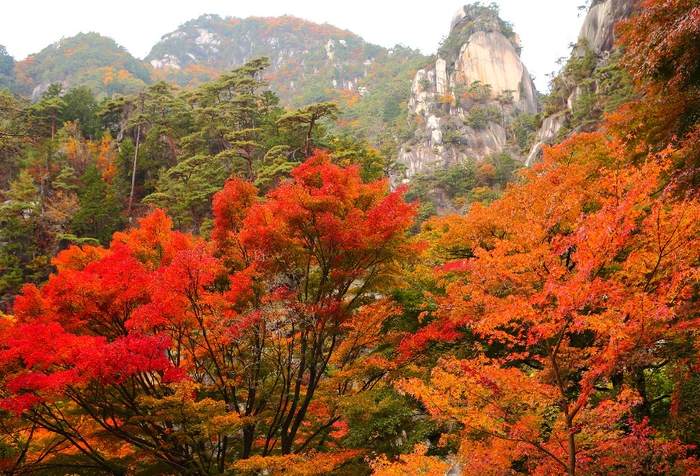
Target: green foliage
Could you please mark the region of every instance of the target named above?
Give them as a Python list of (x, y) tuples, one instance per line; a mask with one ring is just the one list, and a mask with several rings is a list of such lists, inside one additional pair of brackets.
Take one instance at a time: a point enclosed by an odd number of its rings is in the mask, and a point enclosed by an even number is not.
[(17, 159), (24, 144), (30, 137), (31, 133), (30, 126), (28, 119), (28, 101), (14, 96), (6, 89), (0, 91), (0, 187), (4, 188), (8, 186), (10, 178), (17, 172)]
[(419, 80), (418, 84), (421, 92), (428, 92), (432, 89), (432, 85), (431, 81), (425, 78), (422, 78), (424, 79)]
[[(566, 111), (565, 121), (557, 136), (558, 141), (565, 139), (572, 131), (591, 130), (602, 121), (605, 113), (613, 112), (634, 97), (634, 88), (630, 77), (619, 64), (622, 55), (619, 51), (613, 52), (609, 58), (604, 61), (598, 61), (585, 39), (581, 39), (573, 48), (572, 54), (560, 73), (550, 81), (550, 94), (543, 99), (544, 115), (550, 115)], [(571, 98), (571, 110), (567, 110)]]
[(267, 191), (275, 187), (283, 179), (289, 177), (289, 174), (296, 164), (289, 160), (291, 150), (289, 146), (283, 145), (278, 145), (271, 148), (265, 155), (257, 170), (257, 177), (254, 184), (257, 188), (263, 191)]
[(112, 191), (119, 202), (126, 203), (128, 199), (130, 191), (132, 169), (135, 152), (135, 145), (131, 138), (125, 138), (119, 145), (116, 158), (116, 167), (117, 171), (113, 179), (113, 184)]
[(462, 136), (458, 130), (454, 129), (447, 129), (447, 128), (443, 130), (443, 143), (458, 146), (462, 143)]
[(426, 221), (432, 217), (437, 216), (437, 208), (433, 201), (427, 201), (422, 203), (418, 214), (417, 221), (419, 223)]
[(2, 192), (3, 199), (0, 205), (0, 297), (0, 310), (5, 309), (6, 303), (26, 282), (39, 282), (46, 277), (44, 273), (49, 258), (39, 245), (45, 238), (39, 219), (42, 211), (38, 189), (31, 175), (26, 171), (21, 171), (18, 180), (11, 182), (9, 190)]
[(505, 105), (512, 104), (514, 100), (514, 90), (502, 90), (498, 95), (497, 99), (501, 104)]
[(410, 188), (405, 198), (410, 201), (417, 200), (422, 204), (418, 219), (419, 224), (438, 213), (435, 202), (436, 192), (441, 192), (454, 208), (458, 210), (475, 201), (489, 203), (499, 197), (505, 189), (507, 184), (517, 179), (517, 172), (522, 166), (517, 162), (506, 152), (486, 156), (479, 162), (471, 160), (445, 168), (436, 169), (428, 173), (419, 174), (411, 178)]
[(0, 91), (11, 86), (13, 82), (13, 71), (15, 62), (13, 57), (7, 53), (5, 46), (0, 45)]
[(380, 148), (384, 146), (386, 141), (398, 137), (402, 140), (410, 134), (406, 119), (408, 112), (407, 100), (413, 79), (413, 74), (424, 65), (426, 58), (410, 48), (397, 45), (390, 51), (382, 50), (374, 57), (375, 61), (367, 67), (367, 73), (357, 85), (363, 92), (330, 90), (333, 98), (342, 108), (342, 117), (339, 123), (328, 126), (328, 131), (335, 135), (349, 134), (360, 139), (366, 139), (375, 147)]
[(54, 139), (55, 136), (62, 123), (60, 116), (62, 111), (65, 107), (65, 101), (62, 99), (63, 87), (60, 83), (52, 83), (42, 95), (39, 101), (33, 104), (29, 110), (34, 130), (44, 137)]
[(210, 213), (212, 196), (223, 188), (224, 182), (228, 175), (225, 171), (226, 167), (222, 160), (210, 156), (196, 155), (183, 160), (160, 175), (155, 192), (145, 197), (143, 201), (167, 208), (170, 215), (174, 217), (176, 226), (181, 229), (190, 229), (198, 234), (205, 219)]
[(120, 209), (110, 189), (102, 178), (100, 173), (95, 165), (91, 165), (80, 180), (81, 187), (78, 193), (80, 201), (80, 208), (73, 218), (71, 227), (80, 238), (93, 238), (98, 240), (103, 244), (108, 244), (114, 232), (118, 230), (123, 226), (124, 222), (120, 215)]
[(485, 129), (489, 121), (500, 122), (501, 118), (501, 113), (495, 106), (485, 106), (475, 105), (466, 116), (464, 121), (466, 125), (476, 129)]
[(150, 74), (146, 66), (113, 40), (95, 33), (81, 33), (73, 37), (63, 39), (21, 62), (16, 65), (18, 89), (28, 96), (36, 86), (41, 84), (61, 82), (70, 86), (83, 86), (89, 88), (99, 96), (111, 96), (115, 94), (127, 94), (136, 92), (151, 81)]
[(400, 395), (390, 387), (380, 387), (357, 395), (344, 402), (343, 413), (349, 423), (348, 428), (349, 432), (344, 441), (349, 447), (364, 448), (371, 447), (374, 451), (392, 456), (412, 450), (415, 444), (423, 441), (435, 431), (435, 423), (426, 419), (416, 419), (415, 414), (417, 410), (413, 400), (404, 395)]
[(597, 93), (592, 90), (591, 80), (581, 84), (578, 96), (572, 105), (572, 123), (581, 125), (597, 123), (600, 119), (600, 114), (594, 114), (599, 98)]
[[(146, 161), (160, 155), (164, 160), (154, 164), (160, 167), (153, 188), (144, 200), (168, 208), (179, 227), (192, 229), (198, 232), (210, 213), (212, 195), (223, 187), (224, 181), (233, 174), (243, 176), (254, 183), (262, 171), (259, 184), (271, 187), (292, 168), (286, 163), (301, 159), (318, 136), (317, 122), (325, 116), (334, 117), (338, 106), (329, 103), (317, 105), (283, 115), (276, 96), (270, 92), (260, 90), (268, 84), (260, 79), (261, 73), (269, 64), (267, 58), (258, 58), (193, 91), (189, 91), (175, 98), (162, 82), (149, 89), (142, 113), (136, 117), (148, 132), (145, 155)], [(159, 144), (162, 149), (154, 149), (154, 144)], [(154, 153), (165, 149), (167, 154)]]
[(591, 76), (596, 66), (596, 59), (592, 49), (590, 47), (586, 38), (581, 38), (576, 45), (574, 45), (572, 56), (566, 64), (563, 70), (563, 73), (577, 83)]
[(615, 52), (611, 56), (607, 64), (597, 68), (595, 71), (595, 77), (599, 99), (599, 103), (604, 112), (611, 112), (615, 111), (623, 104), (631, 100), (635, 97), (634, 87), (630, 75), (621, 67), (620, 62), (623, 55), (619, 52)]
[(529, 150), (534, 142), (536, 133), (538, 126), (539, 116), (536, 114), (531, 114), (523, 113), (515, 116), (510, 123), (510, 131), (519, 150), (523, 152)]
[[(431, 191), (437, 188), (443, 189), (448, 199), (453, 199), (457, 197), (466, 197), (471, 189), (476, 186), (476, 175), (477, 167), (475, 161), (468, 161), (463, 163), (454, 165), (448, 168), (437, 169), (429, 173), (416, 175), (412, 177), (409, 191), (407, 195), (407, 201), (419, 200), (422, 204), (430, 201), (431, 195)], [(424, 214), (429, 214), (431, 209), (427, 208)]]
[(339, 108), (335, 103), (329, 102), (324, 103), (314, 104), (286, 114), (282, 116), (277, 120), (277, 124), (284, 127), (306, 129), (304, 141), (304, 151), (305, 157), (310, 157), (312, 153), (313, 143), (312, 143), (315, 124), (324, 118), (328, 118), (334, 120), (338, 118)]
[(95, 139), (99, 138), (103, 129), (102, 123), (99, 119), (97, 114), (99, 107), (91, 89), (84, 86), (80, 86), (72, 89), (61, 98), (64, 103), (59, 115), (61, 122), (77, 121), (82, 134), (85, 138)]

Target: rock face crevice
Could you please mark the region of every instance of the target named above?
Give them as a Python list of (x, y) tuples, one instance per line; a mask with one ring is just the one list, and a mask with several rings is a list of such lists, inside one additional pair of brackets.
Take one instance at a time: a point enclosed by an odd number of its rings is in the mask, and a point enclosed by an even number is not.
[(532, 80), (519, 55), (519, 39), (493, 8), (476, 5), (462, 7), (455, 14), (451, 22), (450, 34), (444, 43), (433, 66), (419, 70), (415, 74), (408, 104), (410, 122), (415, 128), (412, 138), (401, 146), (398, 162), (406, 164), (406, 177), (468, 160), (479, 160), (487, 155), (507, 151), (516, 159), (525, 160), (519, 154), (519, 148), (511, 127), (514, 119), (521, 114), (535, 114), (538, 110), (537, 93)]

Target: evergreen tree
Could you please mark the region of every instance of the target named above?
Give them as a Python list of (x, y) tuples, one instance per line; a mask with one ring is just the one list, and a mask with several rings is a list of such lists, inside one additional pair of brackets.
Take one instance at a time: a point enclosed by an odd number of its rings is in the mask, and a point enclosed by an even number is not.
[(7, 53), (5, 46), (0, 45), (0, 91), (12, 84), (12, 77), (14, 66), (14, 58)]
[(104, 181), (95, 165), (91, 165), (81, 179), (82, 189), (79, 193), (80, 209), (75, 215), (72, 222), (72, 228), (79, 236), (95, 238), (104, 244), (109, 242), (113, 233), (122, 227), (124, 221), (120, 216), (120, 209), (108, 186)]
[(0, 311), (5, 306), (7, 301), (18, 292), (24, 283), (31, 282), (39, 282), (45, 275), (45, 268), (49, 260), (45, 253), (40, 247), (39, 243), (43, 241), (41, 234), (41, 227), (39, 221), (42, 209), (39, 199), (38, 189), (31, 176), (27, 171), (22, 171), (18, 180), (11, 182), (9, 190), (5, 192), (5, 200), (0, 206), (0, 297)]
[(103, 129), (102, 124), (97, 114), (99, 107), (91, 89), (90, 88), (81, 86), (72, 89), (62, 97), (64, 104), (59, 116), (62, 123), (70, 121), (77, 121), (83, 136), (92, 140), (98, 139)]
[(28, 101), (14, 96), (7, 90), (0, 90), (0, 187), (5, 188), (9, 185), (9, 180), (16, 172), (17, 163), (16, 159), (20, 152), (26, 139), (28, 139), (30, 134), (30, 128), (27, 119), (27, 113)]
[(31, 106), (30, 111), (32, 121), (34, 129), (38, 135), (48, 137), (53, 140), (62, 123), (60, 117), (62, 110), (65, 108), (66, 104), (62, 97), (63, 93), (63, 86), (59, 83), (54, 83), (43, 93), (40, 100)]

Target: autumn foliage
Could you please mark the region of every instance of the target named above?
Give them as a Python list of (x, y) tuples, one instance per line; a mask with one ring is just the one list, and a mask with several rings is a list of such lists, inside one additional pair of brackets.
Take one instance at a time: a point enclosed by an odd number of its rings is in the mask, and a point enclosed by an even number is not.
[[(202, 129), (184, 139), (153, 123), (143, 148), (164, 146), (163, 153), (177, 162), (177, 148), (222, 148), (177, 163), (172, 190), (185, 190), (189, 205), (162, 191), (174, 208), (153, 210), (127, 231), (114, 233), (107, 248), (78, 237), (52, 260), (52, 276), (28, 273), (49, 255), (38, 252), (29, 236), (43, 236), (35, 181), (50, 171), (39, 159), (12, 184), (0, 218), (14, 247), (0, 244), (5, 269), (18, 249), (27, 272), (3, 278), (4, 289), (21, 289), (9, 314), (0, 314), (0, 474), (356, 475), (700, 475), (700, 323), (699, 78), (700, 7), (697, 0), (643, 0), (635, 16), (620, 26), (624, 65), (635, 86), (635, 99), (608, 115), (599, 132), (577, 134), (545, 150), (543, 161), (522, 172), (500, 197), (464, 205), (464, 214), (431, 218), (410, 236), (419, 205), (405, 202), (403, 186), (392, 190), (388, 180), (370, 181), (385, 169), (376, 150), (359, 159), (337, 139), (335, 155), (312, 149), (314, 122), (338, 113), (335, 103), (322, 103), (283, 115), (261, 115), (267, 128), (303, 132), (295, 148), (273, 144), (254, 162), (259, 120), (247, 115), (255, 104), (276, 104), (268, 94), (253, 95), (264, 60), (188, 96)], [(85, 222), (96, 228), (99, 209), (110, 202), (105, 184), (118, 183), (120, 154), (108, 136), (99, 143), (81, 141), (76, 123), (68, 123), (58, 132), (71, 166), (94, 177), (80, 201), (95, 205)], [(213, 153), (250, 159), (246, 167), (218, 167), (217, 174), (237, 170), (220, 190), (210, 179)], [(56, 209), (76, 206), (74, 178), (67, 169), (57, 179)], [(148, 101), (163, 119), (176, 99), (162, 82)], [(474, 172), (475, 184), (491, 186), (500, 171), (484, 162)], [(176, 231), (173, 224), (187, 212), (202, 237)], [(123, 101), (111, 104), (119, 114), (136, 105)], [(115, 70), (104, 73), (121, 81), (129, 75)], [(53, 220), (67, 220), (55, 209), (46, 213)], [(234, 122), (246, 119), (246, 127), (231, 133)], [(222, 90), (236, 101), (220, 102)], [(45, 113), (45, 127), (57, 118)]]
[(397, 387), (418, 400), (425, 410), (441, 427), (428, 452), (422, 447), (389, 463), (383, 456), (374, 461), (375, 474), (441, 474), (446, 468), (432, 469), (431, 465), (447, 462), (465, 474), (700, 474), (696, 417), (699, 352), (697, 303), (700, 254), (697, 189), (698, 13), (697, 1), (642, 1), (636, 16), (621, 25), (622, 44), (628, 49), (623, 61), (635, 83), (637, 98), (609, 116), (602, 129), (609, 135), (579, 134), (546, 150), (544, 161), (524, 173), (520, 184), (510, 187), (503, 197), (487, 207), (474, 203), (468, 215), (435, 218), (423, 225), (420, 237), (426, 247), (412, 278), (425, 290), (420, 329), (400, 344), (400, 359), (418, 375), (398, 380)]
[[(362, 371), (376, 346), (383, 321), (397, 312), (379, 296), (391, 284), (410, 251), (403, 236), (416, 211), (401, 199), (401, 192), (388, 193), (386, 182), (362, 183), (356, 167), (344, 169), (330, 164), (328, 156), (319, 153), (295, 169), (292, 178), (260, 201), (253, 187), (233, 178), (215, 199), (213, 242), (207, 242), (173, 231), (170, 219), (159, 209), (141, 221), (139, 229), (116, 234), (109, 249), (73, 246), (55, 258), (56, 273), (41, 289), (28, 285), (16, 301), (14, 317), (2, 323), (3, 410), (18, 423), (8, 432), (23, 433), (22, 444), (3, 462), (7, 467), (43, 469), (60, 462), (111, 474), (132, 474), (147, 466), (167, 473), (218, 474), (233, 468), (242, 472), (293, 464), (299, 474), (322, 474), (358, 454), (333, 442), (343, 436), (342, 397), (362, 391), (364, 379), (376, 379), (376, 366)], [(25, 456), (37, 439), (26, 427), (48, 434), (57, 442), (43, 458)], [(319, 449), (324, 451), (323, 464), (314, 462)]]
[[(505, 474), (517, 463), (533, 474), (595, 474), (603, 461), (625, 461), (632, 474), (690, 473), (698, 468), (695, 459), (685, 459), (687, 448), (677, 440), (657, 440), (655, 432), (646, 425), (662, 400), (670, 399), (672, 407), (678, 395), (660, 395), (645, 380), (660, 368), (696, 369), (694, 362), (669, 361), (671, 350), (694, 340), (697, 317), (688, 311), (695, 297), (700, 230), (697, 221), (700, 205), (694, 200), (677, 200), (670, 191), (660, 192), (667, 160), (659, 155), (642, 167), (621, 169), (613, 166), (622, 146), (594, 134), (577, 137), (547, 151), (545, 161), (527, 172), (524, 185), (511, 188), (504, 197), (487, 208), (476, 206), (469, 215), (430, 222), (424, 229), (434, 241), (429, 252), (440, 264), (434, 272), (445, 294), (434, 296), (436, 320), (403, 344), (409, 355), (433, 342), (461, 342), (458, 353), (440, 358), (428, 381), (409, 379), (398, 384), (403, 390), (419, 399), (436, 419), (460, 425), (459, 454), (467, 474)], [(637, 460), (638, 445), (629, 441), (644, 441), (646, 456), (643, 463)], [(451, 249), (460, 249), (465, 257), (444, 259)]]

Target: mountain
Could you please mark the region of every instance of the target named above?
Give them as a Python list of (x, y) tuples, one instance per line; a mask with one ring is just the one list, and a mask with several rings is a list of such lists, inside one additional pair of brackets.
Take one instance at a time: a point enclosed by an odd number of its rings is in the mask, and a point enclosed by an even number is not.
[(92, 32), (87, 34), (81, 33), (73, 37), (62, 39), (23, 61), (16, 63), (15, 68), (16, 84), (19, 93), (36, 100), (52, 83), (62, 83), (65, 90), (80, 86), (90, 87), (95, 95), (129, 94), (137, 92), (153, 81), (149, 68), (110, 38)]
[(409, 102), (409, 119), (414, 129), (412, 137), (402, 145), (398, 160), (406, 165), (409, 176), (473, 159), (481, 160), (486, 156), (506, 151), (522, 161), (519, 152), (526, 144), (528, 134), (534, 131), (530, 118), (538, 112), (538, 95), (528, 71), (520, 59), (520, 41), (509, 24), (500, 19), (497, 7), (475, 4), (459, 9), (453, 17), (449, 35), (438, 52), (437, 58), (431, 67), (418, 70), (413, 81)]
[(209, 79), (214, 73), (232, 69), (260, 56), (269, 56), (271, 65), (266, 74), (272, 89), (279, 93), (282, 98), (296, 105), (329, 100), (329, 90), (353, 90), (365, 94), (368, 88), (362, 85), (376, 61), (386, 63), (388, 49), (368, 43), (354, 33), (326, 24), (321, 25), (291, 16), (272, 18), (251, 17), (243, 19), (231, 17), (222, 18), (216, 15), (203, 15), (182, 25), (178, 29), (163, 36), (145, 59), (167, 79), (182, 86)]
[(326, 24), (321, 25), (291, 16), (272, 18), (251, 17), (243, 19), (213, 15), (203, 15), (182, 25), (178, 29), (163, 36), (145, 59), (157, 72), (161, 78), (184, 87), (193, 87), (212, 78), (221, 73), (242, 65), (256, 57), (267, 56), (270, 60), (270, 66), (263, 75), (285, 106), (299, 107), (326, 101), (336, 101), (344, 111), (340, 131), (375, 141), (388, 130), (401, 128), (407, 109), (408, 92), (411, 82), (411, 73), (427, 60), (419, 51), (398, 45), (390, 49), (368, 43), (354, 33)]
[(594, 130), (601, 121), (605, 113), (613, 111), (632, 97), (633, 88), (629, 77), (617, 64), (622, 54), (615, 45), (615, 27), (619, 21), (630, 17), (636, 0), (598, 0), (593, 2), (582, 25), (576, 46), (572, 50), (571, 56), (562, 70), (551, 82), (551, 91), (543, 105), (543, 119), (536, 135), (535, 142), (528, 155), (526, 164), (531, 165), (540, 157), (542, 145), (559, 142), (573, 133)]
[[(272, 91), (279, 95), (283, 106), (296, 107), (327, 101), (337, 102), (343, 112), (339, 123), (329, 125), (335, 132), (365, 139), (375, 146), (392, 145), (408, 176), (505, 152), (516, 161), (529, 164), (536, 160), (542, 144), (551, 143), (574, 131), (591, 130), (604, 114), (628, 98), (631, 87), (616, 63), (613, 28), (618, 20), (629, 16), (633, 0), (594, 0), (583, 25), (579, 42), (562, 73), (552, 81), (552, 91), (541, 107), (532, 80), (520, 57), (520, 41), (510, 25), (499, 18), (497, 6), (476, 4), (458, 9), (450, 25), (450, 32), (435, 58), (399, 45), (389, 49), (368, 43), (354, 33), (326, 24), (321, 25), (291, 16), (238, 18), (203, 15), (164, 35), (142, 62), (112, 40), (92, 32), (61, 40), (15, 65), (12, 73), (0, 71), (0, 87), (14, 81), (14, 90), (35, 100), (53, 83), (62, 83), (65, 91), (76, 86), (89, 86), (96, 95), (111, 96), (138, 92), (158, 78), (190, 90), (261, 55), (269, 57), (271, 66), (263, 73)], [(9, 56), (0, 54), (3, 69), (14, 61)]]

